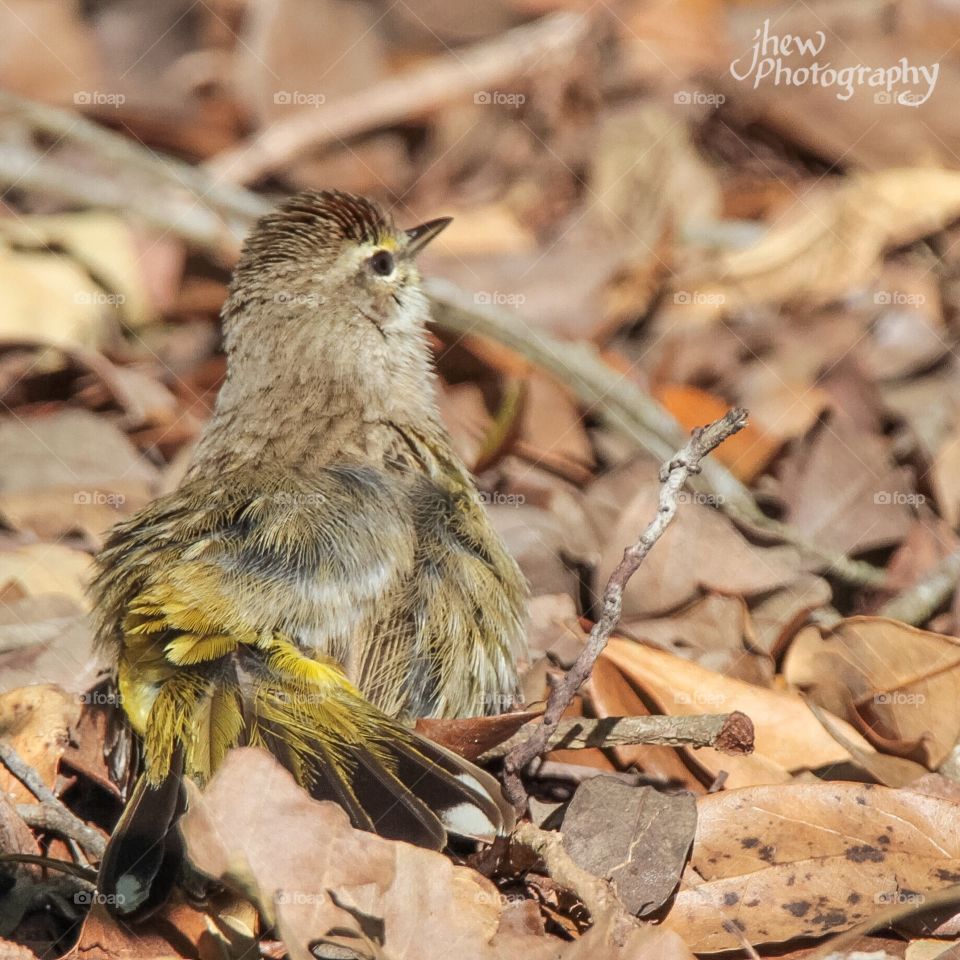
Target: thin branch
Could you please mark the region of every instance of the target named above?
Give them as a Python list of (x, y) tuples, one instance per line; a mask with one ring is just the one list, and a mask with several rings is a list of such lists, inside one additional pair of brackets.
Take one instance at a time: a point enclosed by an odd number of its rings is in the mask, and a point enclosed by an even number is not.
[(58, 797), (43, 783), (35, 769), (25, 762), (11, 745), (0, 740), (0, 761), (41, 803), (47, 810), (45, 815), (51, 818), (50, 823), (55, 822), (60, 825), (55, 831), (77, 841), (87, 853), (98, 859), (102, 857), (107, 841), (98, 831), (86, 824), (65, 807)]
[(503, 88), (534, 68), (542, 72), (571, 59), (585, 37), (590, 25), (589, 17), (562, 11), (508, 31), (504, 35), (437, 57), (420, 66), (350, 96), (339, 97), (310, 110), (297, 111), (225, 151), (206, 164), (206, 168), (219, 182), (252, 183), (288, 165), (305, 153), (365, 132), (431, 114), (450, 103), (480, 96), (480, 103), (492, 104)]
[[(599, 748), (638, 744), (699, 747), (712, 746), (729, 753), (750, 753), (753, 748), (753, 730), (749, 719), (738, 711), (730, 714), (690, 716), (638, 716), (601, 718), (571, 718), (560, 720), (545, 746), (547, 750)], [(481, 755), (478, 759), (483, 762), (504, 757), (520, 744), (524, 743), (540, 725), (537, 719), (526, 724), (511, 737)]]
[(140, 177), (168, 183), (197, 198), (204, 197), (208, 208), (216, 208), (225, 218), (239, 241), (245, 236), (248, 222), (262, 214), (265, 201), (259, 196), (241, 188), (214, 180), (203, 168), (188, 164), (175, 158), (149, 149), (127, 136), (109, 130), (77, 113), (69, 112), (5, 92), (0, 92), (0, 122), (11, 118), (28, 132), (41, 132), (56, 140), (72, 143), (82, 147), (117, 171), (140, 173)]
[(162, 190), (147, 185), (137, 188), (104, 174), (83, 172), (65, 164), (43, 159), (39, 152), (16, 145), (0, 144), (0, 181), (18, 189), (28, 189), (68, 203), (76, 203), (131, 214), (148, 226), (164, 232), (171, 231), (190, 244), (205, 250), (218, 258), (235, 256), (252, 221), (246, 222), (246, 229), (238, 232), (232, 231), (212, 208), (199, 203), (188, 194), (178, 194), (170, 189)]
[(54, 833), (63, 838), (74, 841), (95, 859), (101, 859), (106, 845), (106, 840), (72, 814), (63, 805), (42, 801), (38, 804), (22, 803), (17, 805), (17, 813), (28, 826), (36, 830)]
[(949, 598), (957, 588), (960, 577), (960, 550), (956, 550), (946, 556), (916, 583), (891, 599), (880, 609), (879, 615), (914, 625), (925, 623)]
[(689, 476), (700, 472), (702, 460), (723, 441), (741, 430), (747, 424), (747, 412), (736, 407), (714, 423), (693, 432), (691, 438), (662, 469), (658, 512), (636, 543), (626, 549), (622, 559), (611, 575), (604, 590), (602, 615), (593, 628), (582, 651), (573, 665), (552, 689), (541, 721), (532, 736), (511, 749), (504, 760), (504, 784), (507, 797), (519, 811), (525, 811), (527, 800), (520, 772), (532, 760), (545, 752), (564, 712), (580, 687), (590, 675), (594, 665), (620, 620), (625, 586), (665, 531), (677, 512), (680, 494)]
[(639, 926), (639, 922), (628, 914), (608, 882), (595, 876), (575, 863), (564, 848), (560, 832), (543, 830), (527, 821), (519, 823), (511, 836), (511, 843), (518, 843), (531, 851), (541, 860), (548, 875), (556, 882), (576, 895), (588, 910), (595, 925), (607, 918), (623, 931)]

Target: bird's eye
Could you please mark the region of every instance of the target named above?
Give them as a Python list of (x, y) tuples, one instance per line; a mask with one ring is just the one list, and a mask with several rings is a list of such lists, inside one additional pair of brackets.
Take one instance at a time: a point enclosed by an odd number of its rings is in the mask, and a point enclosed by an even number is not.
[(371, 270), (376, 274), (380, 276), (388, 276), (394, 271), (395, 263), (393, 255), (388, 250), (379, 250), (368, 261)]

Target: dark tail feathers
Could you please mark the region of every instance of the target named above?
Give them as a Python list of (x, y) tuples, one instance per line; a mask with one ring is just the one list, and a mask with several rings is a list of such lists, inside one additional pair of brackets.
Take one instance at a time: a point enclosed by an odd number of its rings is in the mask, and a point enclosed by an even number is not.
[[(512, 829), (515, 817), (493, 777), (457, 755), (405, 729), (387, 746), (387, 756), (378, 756), (359, 746), (347, 750), (349, 774), (341, 763), (326, 762), (321, 749), (310, 765), (308, 790), (315, 799), (336, 801), (347, 811), (354, 826), (390, 838), (441, 851), (453, 839), (489, 840)], [(183, 845), (176, 825), (185, 808), (182, 750), (176, 752), (170, 774), (161, 784), (152, 787), (142, 776), (109, 842), (99, 871), (98, 890), (108, 911), (119, 917), (132, 920), (147, 916), (166, 900), (177, 880), (183, 860)], [(296, 773), (284, 743), (268, 743), (275, 755)]]

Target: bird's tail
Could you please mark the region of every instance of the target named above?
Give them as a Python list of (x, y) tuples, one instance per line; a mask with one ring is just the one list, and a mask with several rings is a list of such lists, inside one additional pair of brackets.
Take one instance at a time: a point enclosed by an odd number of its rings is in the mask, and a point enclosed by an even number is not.
[(512, 829), (513, 813), (493, 777), (452, 752), (424, 738), (376, 710), (343, 678), (332, 673), (340, 668), (311, 660), (307, 666), (283, 662), (282, 657), (257, 676), (210, 679), (210, 674), (182, 667), (164, 685), (150, 713), (145, 739), (146, 769), (109, 843), (100, 871), (98, 889), (109, 911), (127, 917), (143, 915), (165, 899), (174, 882), (183, 851), (175, 825), (184, 808), (183, 775), (203, 782), (214, 770), (228, 748), (238, 745), (260, 746), (272, 753), (316, 799), (337, 802), (349, 815), (354, 827), (440, 851), (453, 840), (489, 840)]
[(172, 770), (157, 784), (151, 784), (145, 774), (141, 775), (107, 845), (99, 870), (97, 884), (98, 900), (116, 917), (146, 917), (164, 903), (177, 880), (183, 863), (183, 843), (176, 825), (185, 808), (185, 794), (182, 778), (182, 751), (178, 751), (172, 761)]

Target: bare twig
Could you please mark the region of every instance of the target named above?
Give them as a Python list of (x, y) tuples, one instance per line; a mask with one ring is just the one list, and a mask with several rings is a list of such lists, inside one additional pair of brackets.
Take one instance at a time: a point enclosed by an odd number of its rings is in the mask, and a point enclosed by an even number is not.
[[(196, 198), (204, 198), (208, 214), (215, 208), (238, 243), (246, 234), (251, 220), (261, 215), (269, 204), (256, 194), (230, 184), (217, 182), (202, 169), (149, 149), (127, 136), (109, 130), (79, 114), (62, 110), (6, 92), (0, 92), (0, 122), (12, 120), (28, 132), (41, 132), (56, 140), (82, 146), (117, 173), (138, 173), (141, 179), (164, 182)], [(151, 198), (140, 195), (139, 199), (149, 202)]]
[(563, 781), (568, 784), (577, 785), (599, 776), (612, 778), (631, 786), (640, 786), (644, 781), (640, 774), (633, 772), (612, 771), (603, 768), (549, 760), (542, 760), (538, 763), (530, 767), (532, 774), (528, 772), (528, 776), (534, 776), (538, 781), (551, 780)]
[(914, 625), (919, 625), (927, 621), (940, 606), (945, 603), (956, 589), (960, 575), (960, 550), (955, 550), (940, 561), (918, 582), (889, 600), (879, 611), (879, 615)]
[(93, 857), (101, 858), (106, 845), (104, 837), (69, 811), (50, 789), (44, 784), (35, 770), (23, 760), (12, 746), (0, 740), (0, 761), (40, 802), (47, 812), (39, 815), (49, 817), (51, 825), (55, 823), (59, 825), (51, 828), (65, 836), (74, 839)]
[[(749, 753), (753, 747), (752, 725), (746, 716), (736, 712), (731, 714), (691, 716), (643, 716), (563, 719), (557, 724), (546, 745), (547, 750), (562, 749), (606, 748), (615, 746), (643, 744), (698, 747), (713, 746), (731, 753)], [(524, 725), (511, 737), (481, 755), (479, 761), (487, 761), (503, 757), (520, 744), (524, 743), (540, 725), (537, 719)]]
[(520, 843), (539, 857), (548, 875), (559, 884), (572, 892), (584, 903), (595, 925), (603, 919), (608, 919), (625, 929), (636, 927), (639, 922), (627, 913), (608, 882), (595, 876), (577, 865), (563, 847), (562, 835), (555, 831), (545, 831), (528, 822), (520, 822), (511, 837), (511, 842)]
[(62, 805), (42, 801), (38, 804), (21, 803), (17, 805), (17, 812), (21, 819), (30, 827), (37, 830), (54, 833), (63, 838), (74, 841), (88, 853), (96, 859), (102, 858), (106, 843), (106, 840), (72, 814)]
[(306, 151), (343, 140), (369, 130), (389, 126), (413, 118), (426, 116), (451, 102), (480, 96), (490, 103), (498, 89), (533, 69), (541, 71), (555, 65), (558, 59), (570, 59), (586, 35), (591, 21), (583, 15), (563, 11), (515, 28), (498, 37), (433, 59), (421, 66), (350, 96), (337, 98), (312, 110), (293, 113), (257, 134), (222, 153), (205, 165), (217, 180), (248, 184), (290, 164)]
[[(169, 189), (163, 190), (148, 186), (136, 188), (103, 174), (86, 173), (54, 161), (43, 161), (39, 152), (24, 147), (1, 144), (0, 149), (0, 180), (19, 189), (28, 189), (69, 202), (134, 214), (142, 223), (162, 231), (172, 231), (192, 245), (205, 249), (216, 257), (233, 256), (239, 251), (240, 242), (250, 226), (238, 233), (231, 230), (217, 213), (188, 195), (179, 195)], [(131, 204), (131, 195), (136, 195), (136, 201)]]
[(694, 431), (690, 439), (662, 469), (658, 513), (636, 543), (626, 549), (622, 559), (611, 575), (604, 590), (602, 615), (593, 628), (583, 649), (572, 667), (552, 688), (542, 720), (535, 732), (524, 742), (511, 749), (504, 760), (504, 786), (508, 798), (520, 811), (525, 809), (527, 800), (520, 773), (526, 765), (545, 751), (565, 709), (569, 706), (576, 692), (588, 677), (619, 621), (621, 614), (624, 588), (676, 515), (679, 495), (689, 476), (699, 472), (701, 460), (726, 439), (741, 430), (747, 423), (747, 412), (740, 408), (735, 408), (709, 426)]

